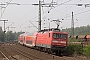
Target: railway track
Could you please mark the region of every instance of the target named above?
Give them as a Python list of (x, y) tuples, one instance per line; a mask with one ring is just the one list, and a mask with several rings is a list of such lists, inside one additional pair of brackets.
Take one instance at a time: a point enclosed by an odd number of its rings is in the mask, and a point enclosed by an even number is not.
[(9, 59), (4, 53), (0, 51), (0, 60), (2, 59), (2, 60), (6, 59), (4, 60), (9, 60)]
[[(44, 60), (42, 57), (38, 57), (35, 55), (34, 54), (30, 54), (29, 52), (26, 52), (26, 50), (23, 50), (21, 48), (18, 47), (17, 46), (16, 44), (12, 44), (10, 43), (10, 44), (8, 43), (7, 44), (5, 43), (5, 44), (1, 45), (5, 47), (2, 47), (4, 50), (3, 51), (4, 53), (6, 53), (7, 56), (10, 59), (20, 60), (20, 58), (24, 59), (24, 60)], [(17, 56), (14, 55), (17, 55)], [(19, 56), (17, 57), (17, 56)]]
[(32, 48), (23, 46), (19, 44), (16, 44), (18, 45), (14, 47), (19, 48), (21, 48), (19, 49), (25, 51), (25, 53), (27, 53), (36, 57), (39, 57), (40, 60), (46, 60), (50, 59), (48, 60), (53, 60), (53, 55), (43, 52), (33, 49)]
[[(6, 60), (20, 60), (23, 59), (26, 60), (26, 58), (23, 58), (24, 56), (21, 55), (21, 54), (18, 53), (18, 52), (16, 52), (10, 48), (10, 45), (14, 45), (10, 43), (10, 44), (8, 43), (3, 44), (2, 47), (0, 47), (0, 50), (3, 51), (1, 52), (3, 54), (3, 56), (5, 56), (5, 58)], [(9, 46), (9, 47), (8, 47)], [(14, 48), (13, 48), (14, 49)], [(3, 53), (2, 52), (3, 52)]]
[[(9, 52), (8, 54), (6, 50), (1, 50), (5, 47), (1, 48), (0, 49), (0, 60), (12, 60), (10, 59), (14, 60), (18, 60), (11, 55), (10, 54)], [(7, 45), (9, 45), (5, 43), (7, 42), (2, 42), (1, 44), (0, 42), (0, 46)], [(10, 57), (7, 56), (10, 55)]]
[[(75, 57), (61, 56), (63, 57), (52, 55), (47, 53), (41, 52), (37, 50), (26, 47), (21, 45), (17, 43), (5, 43), (4, 45), (3, 43), (0, 47), (0, 49), (3, 53), (8, 59), (7, 59), (4, 57), (3, 56), (2, 54), (2, 58), (6, 59), (4, 60), (90, 60), (85, 58), (79, 57)], [(0, 59), (1, 60), (2, 60), (4, 59)]]
[[(9, 46), (9, 48), (13, 50), (26, 58), (29, 60), (43, 60), (43, 58), (41, 58), (37, 57), (32, 54), (26, 52), (20, 49), (13, 46), (14, 47)], [(14, 48), (15, 49), (13, 49), (13, 48)]]
[(18, 60), (18, 59), (12, 56), (9, 56), (12, 58), (8, 58), (6, 55), (5, 53), (4, 55), (4, 53), (0, 51), (0, 55), (1, 53), (0, 58), (1, 56), (0, 60), (12, 60), (10, 59), (14, 60)]

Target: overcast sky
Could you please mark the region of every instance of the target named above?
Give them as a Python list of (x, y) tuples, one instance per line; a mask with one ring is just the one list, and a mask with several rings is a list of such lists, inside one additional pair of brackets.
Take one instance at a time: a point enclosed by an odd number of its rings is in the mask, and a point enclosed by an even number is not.
[[(58, 4), (53, 6), (55, 7), (42, 7), (42, 29), (44, 29), (44, 27), (49, 28), (49, 22), (50, 22), (50, 27), (52, 28), (56, 27), (56, 24), (53, 22), (51, 22), (49, 21), (58, 19), (61, 21), (62, 21), (62, 24), (61, 22), (59, 28), (69, 28), (71, 27), (72, 13), (73, 11), (74, 15), (73, 14), (74, 18), (75, 27), (85, 26), (90, 25), (90, 9), (90, 5), (89, 6), (89, 7), (85, 7), (85, 3), (86, 4), (90, 4), (90, 2), (90, 0), (54, 0), (52, 1), (57, 3)], [(38, 27), (38, 22), (35, 21), (38, 21), (38, 14), (39, 16), (38, 12), (39, 14), (38, 9), (39, 11), (38, 6), (31, 5), (31, 4), (38, 3), (39, 3), (39, 0), (0, 0), (1, 3), (6, 4), (6, 2), (12, 1), (9, 3), (15, 3), (20, 4), (22, 5), (10, 4), (8, 6), (6, 5), (2, 5), (2, 6), (7, 8), (2, 8), (2, 10), (0, 8), (0, 10), (2, 13), (0, 12), (0, 18), (1, 20), (5, 19), (8, 20), (6, 24), (6, 28), (9, 26), (10, 27), (16, 27), (14, 28), (9, 28), (9, 30), (16, 31), (16, 32), (20, 31), (31, 32), (37, 31), (37, 28), (34, 27), (33, 26), (29, 21), (30, 21), (37, 27)], [(44, 3), (51, 3), (52, 0), (40, 0), (45, 2), (41, 2)], [(4, 30), (3, 26), (4, 28), (3, 24), (4, 25), (2, 21), (0, 21), (0, 27), (1, 25)], [(84, 4), (81, 6), (77, 6), (77, 4)], [(8, 31), (8, 29), (6, 29), (6, 30)], [(63, 21), (61, 20), (64, 19)], [(49, 10), (49, 14), (48, 12)], [(2, 15), (2, 18), (1, 16)]]

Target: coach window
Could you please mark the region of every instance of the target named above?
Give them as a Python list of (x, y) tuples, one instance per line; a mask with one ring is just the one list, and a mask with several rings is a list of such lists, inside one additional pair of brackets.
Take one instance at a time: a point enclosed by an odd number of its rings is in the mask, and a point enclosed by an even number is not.
[(25, 36), (24, 39), (25, 41)]
[(49, 32), (49, 36), (50, 38), (50, 34)]

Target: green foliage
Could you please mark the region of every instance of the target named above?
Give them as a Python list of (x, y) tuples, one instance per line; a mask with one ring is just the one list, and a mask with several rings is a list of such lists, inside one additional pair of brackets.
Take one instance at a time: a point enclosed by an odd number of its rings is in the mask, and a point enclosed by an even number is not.
[(68, 55), (73, 55), (74, 53), (74, 47), (72, 45), (68, 45), (67, 50)]
[(83, 50), (82, 45), (70, 45), (72, 44), (68, 45), (67, 49), (67, 53), (70, 55), (77, 54), (78, 55), (82, 54)]
[(17, 40), (19, 35), (23, 33), (24, 32), (16, 32), (18, 33), (14, 32), (14, 34), (12, 31), (8, 31), (6, 34), (6, 41), (12, 41)]
[(6, 34), (6, 41), (10, 41), (15, 39), (15, 37), (14, 33), (11, 32), (13, 31), (8, 31)]
[(70, 38), (69, 37), (68, 42), (83, 42), (83, 40), (82, 39), (78, 39)]
[(4, 42), (4, 39), (5, 35), (3, 31), (0, 31), (0, 41)]
[(2, 27), (0, 25), (0, 31), (2, 31)]
[[(90, 34), (90, 26), (88, 24), (87, 26), (83, 26), (74, 28), (74, 35), (85, 35)], [(70, 28), (65, 28), (67, 29), (62, 29), (62, 31), (64, 31), (68, 32), (68, 33), (70, 37), (72, 33), (72, 29)]]
[(11, 31), (9, 31), (5, 33), (2, 31), (0, 31), (0, 40), (1, 42), (8, 41), (12, 41), (17, 40), (18, 36), (23, 33), (25, 32), (16, 32), (18, 33), (14, 32), (14, 33)]
[(90, 43), (89, 45), (83, 48), (83, 54), (88, 57), (90, 57)]

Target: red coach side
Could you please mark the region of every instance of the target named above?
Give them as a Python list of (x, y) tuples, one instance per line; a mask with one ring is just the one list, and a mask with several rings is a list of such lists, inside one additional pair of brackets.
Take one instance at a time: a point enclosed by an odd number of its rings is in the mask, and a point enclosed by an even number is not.
[(32, 43), (34, 36), (33, 38), (33, 34), (29, 33), (25, 33), (20, 35), (19, 35), (18, 39), (18, 43), (23, 44), (21, 45), (26, 45), (32, 47)]
[(24, 41), (24, 34), (20, 34), (22, 35), (19, 35), (18, 39), (18, 43), (19, 43), (23, 45)]
[(31, 36), (25, 36), (25, 40), (24, 44), (27, 46), (28, 46), (32, 47), (33, 45), (32, 46), (33, 38), (35, 37)]

